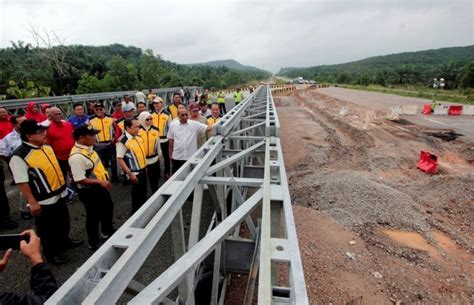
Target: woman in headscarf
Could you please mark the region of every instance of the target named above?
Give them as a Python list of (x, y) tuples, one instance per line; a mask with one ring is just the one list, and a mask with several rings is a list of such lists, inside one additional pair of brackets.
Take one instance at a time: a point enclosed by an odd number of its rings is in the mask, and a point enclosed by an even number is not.
[(147, 172), (148, 178), (152, 192), (153, 194), (158, 188), (158, 184), (160, 176), (160, 162), (162, 154), (160, 146), (160, 141), (159, 132), (158, 128), (153, 125), (153, 119), (150, 113), (146, 111), (139, 113), (138, 120), (141, 126), (140, 128), (139, 135), (143, 138), (145, 145), (145, 153), (147, 160)]
[(40, 123), (46, 120), (47, 118), (41, 111), (39, 106), (38, 106), (36, 102), (32, 101), (27, 104), (27, 108), (26, 115), (25, 114), (26, 119), (31, 119), (36, 121), (36, 122)]

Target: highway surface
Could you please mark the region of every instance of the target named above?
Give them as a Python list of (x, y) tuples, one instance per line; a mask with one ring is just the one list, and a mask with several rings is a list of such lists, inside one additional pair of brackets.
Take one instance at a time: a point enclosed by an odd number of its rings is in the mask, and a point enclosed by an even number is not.
[(328, 88), (319, 88), (318, 92), (338, 99), (385, 112), (390, 112), (390, 108), (394, 106), (405, 105), (417, 105), (419, 110), (418, 115), (404, 115), (403, 118), (413, 123), (430, 128), (451, 129), (464, 135), (464, 139), (474, 142), (474, 116), (461, 116), (421, 115), (423, 104), (431, 102), (426, 99), (416, 98), (380, 93), (334, 87)]

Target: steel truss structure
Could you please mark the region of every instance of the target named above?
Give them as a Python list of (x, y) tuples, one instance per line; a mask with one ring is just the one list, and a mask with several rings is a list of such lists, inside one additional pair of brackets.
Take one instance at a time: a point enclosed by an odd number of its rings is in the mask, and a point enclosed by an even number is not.
[[(195, 298), (196, 288), (202, 279), (205, 268), (212, 273), (212, 286), (208, 291), (211, 304), (224, 304), (226, 290), (235, 288), (229, 285), (230, 277), (237, 273), (248, 273), (248, 278), (245, 290), (244, 304), (253, 304), (256, 297), (259, 304), (286, 304), (303, 305), (308, 304), (308, 300), (279, 136), (279, 122), (269, 85), (262, 85), (252, 94), (226, 114), (215, 127), (214, 134), (151, 198), (65, 282), (45, 304), (115, 304), (127, 288), (137, 292), (128, 304), (196, 304)], [(171, 231), (175, 262), (151, 282), (145, 285), (133, 279), (168, 227)], [(202, 208), (210, 205), (214, 208), (215, 212), (205, 234), (200, 234)], [(185, 237), (182, 208), (191, 201), (192, 207), (189, 235)], [(208, 191), (210, 196), (202, 195)]]
[[(109, 113), (112, 109), (112, 102), (117, 98), (121, 98), (125, 95), (129, 95), (132, 101), (134, 100), (136, 90), (132, 91), (111, 92), (90, 94), (70, 95), (38, 98), (18, 99), (6, 100), (0, 101), (2, 106), (3, 107), (15, 114), (19, 113), (20, 111), (24, 113), (28, 102), (33, 101), (37, 102), (39, 104), (47, 103), (59, 107), (66, 116), (72, 113), (72, 105), (75, 103), (81, 103), (85, 106), (88, 101), (99, 101), (103, 103)], [(153, 93), (162, 98), (167, 103), (171, 103), (173, 93), (179, 91), (181, 87), (170, 88), (152, 89)], [(192, 97), (197, 89), (202, 93), (202, 88), (193, 86), (191, 87), (184, 87), (190, 90)], [(147, 94), (147, 90), (142, 91)]]

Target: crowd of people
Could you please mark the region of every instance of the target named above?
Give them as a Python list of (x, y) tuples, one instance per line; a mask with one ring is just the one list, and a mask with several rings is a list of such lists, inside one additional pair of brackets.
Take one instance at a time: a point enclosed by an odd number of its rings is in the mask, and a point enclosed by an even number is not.
[[(6, 109), (0, 106), (0, 157), (6, 162), (0, 161), (0, 228), (14, 230), (19, 224), (10, 218), (10, 207), (5, 189), (4, 163), (8, 165), (15, 184), (22, 196), (21, 202), (12, 203), (23, 211), (21, 216), (34, 218), (37, 233), (41, 240), (46, 261), (59, 265), (67, 263), (69, 259), (63, 254), (65, 249), (82, 245), (83, 241), (69, 237), (70, 219), (67, 202), (76, 194), (83, 204), (86, 216), (85, 229), (87, 233), (89, 250), (96, 250), (100, 244), (114, 233), (113, 218), (114, 205), (111, 194), (113, 183), (122, 183), (131, 188), (130, 210), (133, 215), (159, 187), (160, 177), (167, 179), (183, 165), (206, 141), (212, 134), (212, 130), (225, 108), (218, 94), (216, 103), (212, 103), (210, 94), (206, 91), (193, 99), (189, 96), (188, 103), (182, 102), (186, 92), (174, 92), (171, 103), (168, 107), (160, 96), (155, 96), (151, 90), (147, 96), (140, 91), (133, 100), (127, 95), (112, 102), (112, 113), (107, 113), (107, 106), (100, 102), (89, 101), (86, 108), (82, 103), (73, 104), (73, 115), (66, 120), (60, 108), (46, 104), (40, 105), (30, 102), (24, 115), (10, 115)], [(236, 103), (242, 101), (243, 95), (237, 91)]]

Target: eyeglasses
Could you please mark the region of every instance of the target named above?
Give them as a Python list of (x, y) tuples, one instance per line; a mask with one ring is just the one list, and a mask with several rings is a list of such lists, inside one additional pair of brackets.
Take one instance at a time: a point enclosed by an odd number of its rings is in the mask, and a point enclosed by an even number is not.
[(146, 119), (144, 120), (146, 121), (152, 121), (152, 118), (148, 118)]
[(187, 112), (186, 114), (181, 114), (180, 117), (187, 117), (188, 116)]

